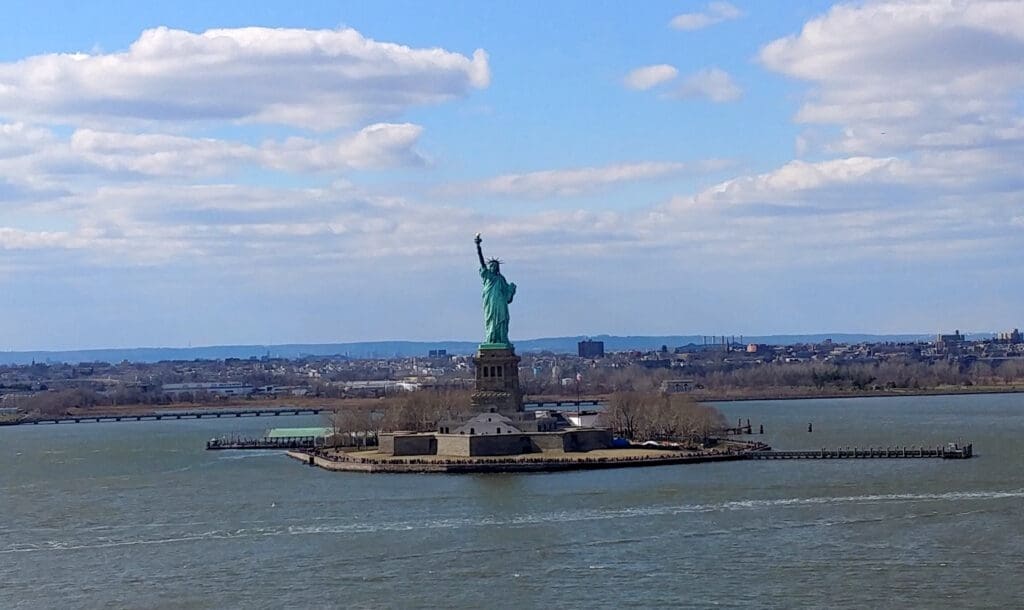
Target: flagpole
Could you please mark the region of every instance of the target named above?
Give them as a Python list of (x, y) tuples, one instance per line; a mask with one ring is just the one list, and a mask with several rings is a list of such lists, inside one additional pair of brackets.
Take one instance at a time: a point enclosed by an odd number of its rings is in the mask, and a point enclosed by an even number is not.
[(580, 388), (581, 374), (577, 369), (576, 379), (577, 401), (576, 400), (577, 412), (577, 426), (582, 428), (582, 423), (580, 407)]

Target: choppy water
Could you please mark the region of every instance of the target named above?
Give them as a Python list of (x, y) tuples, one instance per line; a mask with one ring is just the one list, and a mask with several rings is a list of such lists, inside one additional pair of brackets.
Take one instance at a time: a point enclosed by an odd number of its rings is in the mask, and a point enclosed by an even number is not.
[(979, 457), (968, 461), (914, 460), (897, 461), (747, 462), (531, 475), (376, 475), (332, 473), (306, 467), (274, 452), (205, 452), (204, 440), (223, 433), (259, 434), (265, 426), (317, 425), (317, 418), (122, 423), (0, 428), (0, 608), (105, 607), (156, 608), (658, 606), (693, 607), (871, 607), (960, 605), (1015, 608), (1024, 596), (1024, 395), (728, 403), (721, 406), (728, 416), (765, 424), (765, 440), (779, 448), (936, 444), (961, 437), (974, 442)]

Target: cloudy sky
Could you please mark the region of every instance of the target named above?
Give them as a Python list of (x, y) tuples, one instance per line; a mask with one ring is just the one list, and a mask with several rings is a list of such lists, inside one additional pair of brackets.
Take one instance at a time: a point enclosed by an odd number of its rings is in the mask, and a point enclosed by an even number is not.
[(409, 339), (478, 339), (482, 334), (473, 234), (483, 232), (485, 255), (503, 258), (505, 276), (519, 285), (510, 334), (515, 338), (581, 334), (760, 334), (798, 332), (921, 332), (1001, 329), (1024, 325), (1024, 1), (800, 2), (356, 2), (248, 3), (181, 0), (156, 9), (145, 3), (21, 3), (6, 10), (0, 45), (0, 349), (25, 349)]

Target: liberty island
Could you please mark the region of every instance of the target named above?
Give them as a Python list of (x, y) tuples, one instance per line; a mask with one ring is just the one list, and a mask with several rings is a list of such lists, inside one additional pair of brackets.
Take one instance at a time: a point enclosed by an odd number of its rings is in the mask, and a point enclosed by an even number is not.
[[(612, 433), (609, 429), (572, 425), (564, 419), (544, 411), (524, 412), (519, 376), (520, 359), (509, 339), (509, 306), (516, 293), (516, 284), (507, 281), (501, 272), (501, 262), (496, 259), (485, 260), (482, 250), (482, 236), (478, 233), (474, 239), (482, 284), (482, 307), (484, 322), (484, 337), (473, 360), (475, 369), (475, 385), (467, 412), (452, 404), (449, 416), (440, 420), (433, 432), (392, 432), (380, 434), (378, 449), (356, 455), (343, 453), (291, 452), (292, 457), (333, 470), (445, 472), (520, 469), (525, 470), (562, 469), (584, 462), (569, 455), (585, 452), (616, 452), (612, 447)], [(498, 458), (539, 454), (539, 460), (493, 461)], [(645, 456), (648, 452), (634, 453), (630, 457)], [(411, 465), (409, 457), (416, 458)]]
[[(611, 428), (568, 421), (561, 412), (525, 411), (519, 379), (520, 358), (509, 338), (510, 307), (518, 288), (503, 276), (499, 259), (484, 259), (481, 234), (477, 233), (474, 239), (481, 280), (484, 339), (473, 358), (476, 380), (468, 405), (449, 404), (447, 416), (439, 418), (433, 431), (392, 431), (379, 433), (377, 449), (352, 452), (334, 448), (287, 452), (290, 457), (330, 470), (369, 472), (445, 472), (450, 473), (551, 471), (760, 459), (934, 458), (957, 459), (972, 457), (971, 445), (964, 448), (954, 445), (909, 450), (896, 448), (844, 451), (796, 451), (771, 453), (769, 446), (759, 442), (713, 438), (710, 434), (715, 427), (724, 431), (724, 421), (713, 407), (706, 407), (701, 442), (695, 446), (638, 445), (631, 443), (632, 422), (616, 428), (627, 437), (616, 444)], [(646, 415), (652, 426), (666, 431), (677, 423), (688, 403), (665, 395), (662, 408)], [(624, 414), (626, 419), (642, 417), (638, 411)]]

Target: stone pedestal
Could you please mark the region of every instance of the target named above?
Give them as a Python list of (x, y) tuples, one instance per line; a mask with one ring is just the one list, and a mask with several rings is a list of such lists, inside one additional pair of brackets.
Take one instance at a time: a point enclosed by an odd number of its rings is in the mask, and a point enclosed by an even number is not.
[(501, 346), (485, 344), (480, 346), (474, 361), (476, 369), (476, 382), (475, 391), (472, 397), (472, 404), (475, 410), (487, 412), (489, 411), (509, 414), (523, 412), (523, 404), (518, 375), (520, 359), (510, 344)]

